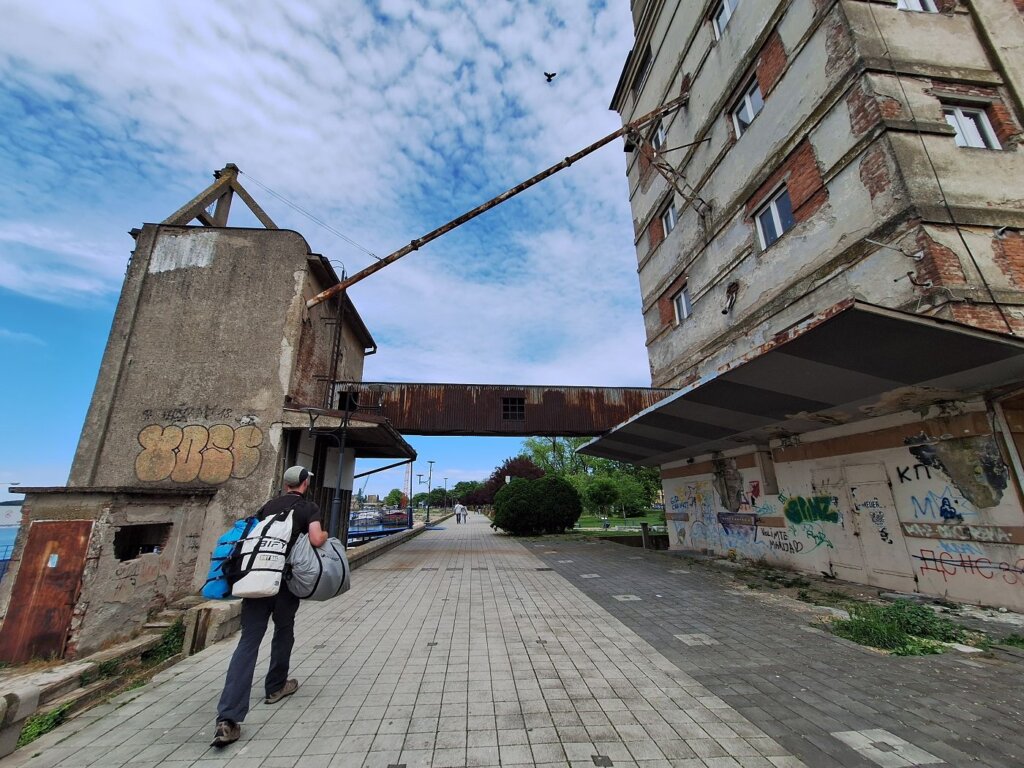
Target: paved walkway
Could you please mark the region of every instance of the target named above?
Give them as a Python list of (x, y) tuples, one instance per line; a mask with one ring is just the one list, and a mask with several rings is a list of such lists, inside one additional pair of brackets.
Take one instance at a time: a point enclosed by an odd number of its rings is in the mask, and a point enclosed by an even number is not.
[(603, 543), (518, 541), (492, 533), (484, 517), (471, 516), (470, 523), (427, 532), (356, 571), (351, 592), (331, 602), (301, 606), (292, 671), (302, 685), (297, 695), (269, 707), (257, 695), (239, 743), (219, 751), (208, 748), (220, 687), (234, 641), (219, 644), (160, 674), (153, 683), (87, 713), (0, 763), (0, 768), (150, 767), (292, 768), (422, 766), (679, 766), (683, 768), (770, 768), (938, 764), (1019, 766), (1020, 675), (1012, 666), (944, 658), (890, 659), (813, 630), (790, 610), (730, 591), (723, 575), (664, 556)]

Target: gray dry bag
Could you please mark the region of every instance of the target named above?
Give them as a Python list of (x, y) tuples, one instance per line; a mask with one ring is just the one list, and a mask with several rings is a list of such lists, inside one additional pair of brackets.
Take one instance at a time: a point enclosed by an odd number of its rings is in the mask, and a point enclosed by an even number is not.
[(350, 570), (344, 548), (338, 538), (329, 538), (321, 548), (315, 548), (310, 544), (308, 535), (304, 534), (299, 537), (288, 556), (285, 577), (286, 588), (299, 598), (320, 601), (328, 600), (349, 590), (350, 586)]

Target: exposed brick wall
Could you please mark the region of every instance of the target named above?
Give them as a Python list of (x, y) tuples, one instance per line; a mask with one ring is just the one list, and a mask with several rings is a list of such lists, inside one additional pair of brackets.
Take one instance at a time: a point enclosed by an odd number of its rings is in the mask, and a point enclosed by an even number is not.
[(658, 213), (652, 220), (648, 226), (649, 249), (652, 251), (665, 239), (664, 227), (661, 218), (661, 211), (660, 207)]
[(755, 72), (762, 95), (766, 98), (778, 82), (787, 64), (787, 55), (782, 41), (777, 31), (773, 31), (758, 55), (755, 65)]
[(931, 281), (933, 285), (946, 286), (963, 286), (966, 282), (966, 277), (961, 263), (958, 256), (954, 251), (932, 239), (925, 231), (921, 229), (918, 233), (916, 241), (917, 248), (924, 252), (924, 258), (915, 264), (916, 278), (918, 282)]
[(867, 90), (863, 81), (859, 81), (853, 87), (846, 100), (847, 106), (850, 116), (852, 130), (855, 136), (860, 136), (867, 132), (879, 122), (881, 117), (879, 106), (874, 96)]
[(805, 139), (781, 164), (777, 170), (763, 183), (747, 202), (746, 211), (748, 218), (762, 205), (770, 194), (775, 191), (780, 183), (785, 183), (789, 192), (795, 221), (799, 223), (806, 220), (826, 202), (828, 196), (812, 145)]
[(887, 191), (892, 186), (892, 176), (888, 156), (880, 144), (874, 143), (862, 157), (859, 167), (859, 174), (862, 182), (868, 190), (872, 201), (878, 195)]
[(675, 310), (672, 303), (672, 299), (686, 286), (687, 279), (686, 275), (681, 275), (668, 286), (663, 292), (659, 298), (657, 303), (660, 321), (663, 327), (671, 325), (675, 322)]
[(1014, 2), (1018, 10), (1023, 14), (1024, 14), (1024, 0), (1014, 0)]
[(947, 93), (959, 95), (980, 97), (993, 100), (985, 111), (1000, 142), (1004, 148), (1008, 148), (1008, 143), (1022, 132), (1020, 126), (1006, 105), (998, 88), (937, 80), (932, 80), (932, 88)]
[[(973, 327), (1007, 334), (1007, 328), (1000, 311), (994, 306), (990, 305), (968, 304), (952, 304), (951, 311), (953, 319), (957, 321)], [(1024, 328), (1024, 322), (1017, 318), (1007, 313), (1008, 320), (1015, 333), (1019, 334)]]
[(827, 74), (830, 78), (840, 73), (846, 72), (854, 63), (855, 55), (853, 39), (845, 21), (839, 13), (834, 11), (833, 16), (827, 23), (826, 35), (827, 39), (827, 57), (825, 69)]
[(1016, 289), (1024, 287), (1024, 235), (1019, 232), (1007, 232), (1001, 237), (993, 237), (992, 244), (995, 262)]

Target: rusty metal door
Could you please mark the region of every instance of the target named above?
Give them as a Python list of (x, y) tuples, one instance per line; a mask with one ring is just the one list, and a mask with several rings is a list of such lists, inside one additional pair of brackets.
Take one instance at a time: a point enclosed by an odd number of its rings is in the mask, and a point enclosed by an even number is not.
[(80, 591), (88, 546), (93, 524), (92, 520), (32, 522), (5, 618), (0, 632), (0, 660), (13, 664), (26, 662), (34, 658), (59, 658), (64, 654), (74, 607)]

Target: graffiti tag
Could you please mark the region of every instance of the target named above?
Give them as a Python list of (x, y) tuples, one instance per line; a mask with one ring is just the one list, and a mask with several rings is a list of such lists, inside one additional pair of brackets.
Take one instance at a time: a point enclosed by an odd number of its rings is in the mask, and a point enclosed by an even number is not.
[(795, 525), (807, 523), (824, 522), (839, 523), (839, 514), (836, 507), (837, 499), (827, 496), (817, 496), (812, 498), (798, 497), (791, 497), (786, 501), (784, 509), (785, 516), (789, 522)]
[(257, 427), (249, 425), (236, 428), (226, 424), (217, 424), (209, 427), (195, 424), (185, 426), (152, 424), (143, 428), (137, 437), (142, 449), (135, 461), (136, 478), (144, 482), (159, 482), (168, 478), (177, 483), (190, 483), (196, 480), (211, 485), (220, 484), (232, 477), (244, 479), (254, 471), (260, 460), (259, 448), (264, 438), (262, 431)]

